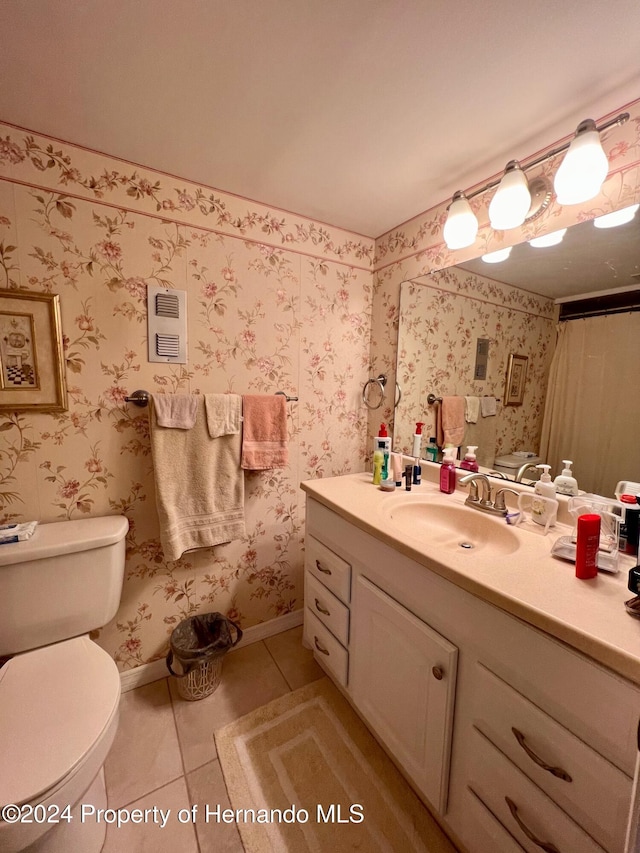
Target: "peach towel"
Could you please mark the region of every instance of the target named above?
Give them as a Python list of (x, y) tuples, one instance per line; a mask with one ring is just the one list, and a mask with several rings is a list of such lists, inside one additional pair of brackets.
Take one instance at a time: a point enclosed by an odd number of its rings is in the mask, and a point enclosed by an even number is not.
[(452, 445), (458, 447), (463, 444), (465, 431), (465, 398), (461, 396), (444, 396), (438, 408), (436, 416), (436, 433), (438, 446), (443, 447), (447, 445)]
[(243, 430), (241, 467), (246, 470), (262, 470), (285, 467), (288, 463), (286, 404), (285, 395), (244, 395), (242, 399), (243, 405)]

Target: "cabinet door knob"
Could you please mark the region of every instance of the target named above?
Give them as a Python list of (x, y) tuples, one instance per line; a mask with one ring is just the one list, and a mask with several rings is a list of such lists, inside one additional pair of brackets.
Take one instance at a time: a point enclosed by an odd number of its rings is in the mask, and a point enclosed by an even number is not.
[(323, 607), (320, 603), (318, 599), (319, 598), (315, 598), (315, 606), (317, 610), (321, 613), (325, 615), (330, 616), (330, 611)]
[(536, 755), (526, 743), (524, 734), (514, 727), (512, 727), (512, 732), (519, 744), (533, 762), (546, 771), (559, 778), (567, 782), (572, 782), (572, 778), (564, 769), (550, 765), (543, 761), (540, 757)]
[(547, 853), (561, 853), (556, 846), (550, 842), (545, 842), (538, 839), (526, 825), (522, 821), (518, 814), (518, 809), (514, 801), (505, 795), (505, 800), (509, 808), (514, 819), (522, 831), (530, 841)]
[(434, 677), (438, 680), (442, 680), (444, 676), (444, 672), (443, 669), (439, 666), (434, 666), (432, 669), (432, 673)]
[(330, 575), (332, 574), (331, 570), (323, 567), (320, 562), (317, 558), (315, 562), (317, 570), (325, 574)]
[(328, 650), (321, 646), (317, 637), (318, 636), (314, 636), (314, 641), (316, 649), (323, 654), (329, 656), (330, 654)]

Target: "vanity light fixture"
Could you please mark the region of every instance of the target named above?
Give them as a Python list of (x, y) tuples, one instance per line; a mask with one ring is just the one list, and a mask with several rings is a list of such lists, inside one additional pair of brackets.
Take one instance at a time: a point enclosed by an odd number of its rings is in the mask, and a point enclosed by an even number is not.
[(615, 227), (630, 222), (634, 218), (635, 214), (640, 207), (640, 204), (635, 204), (593, 219), (593, 223), (595, 227), (604, 229), (605, 228)]
[(559, 244), (563, 239), (567, 229), (564, 228), (532, 239), (528, 241), (531, 246), (537, 248), (541, 248), (553, 246)]
[[(456, 191), (448, 209), (443, 234), (447, 247), (452, 250), (466, 248), (475, 242), (479, 224), (469, 204), (471, 199), (493, 189), (498, 188), (489, 207), (489, 216), (492, 229), (503, 230), (516, 227), (540, 215), (549, 204), (553, 195), (547, 177), (539, 176), (528, 181), (524, 172), (564, 152), (565, 156), (555, 177), (554, 187), (559, 203), (564, 205), (581, 203), (597, 196), (608, 172), (608, 161), (601, 144), (600, 134), (612, 126), (624, 124), (631, 117), (627, 111), (598, 126), (590, 118), (579, 124), (573, 139), (528, 162), (509, 161), (502, 177), (470, 192)], [(529, 207), (524, 211), (527, 193), (529, 197)], [(511, 195), (513, 200), (510, 206), (507, 200)]]
[(489, 216), (491, 227), (495, 230), (506, 230), (517, 227), (524, 222), (531, 207), (531, 196), (527, 179), (518, 161), (512, 160), (507, 165), (503, 176), (489, 206)]
[(487, 263), (498, 263), (503, 261), (507, 259), (511, 253), (512, 247), (510, 246), (505, 248), (497, 250), (493, 252), (482, 255), (482, 260)]
[(474, 243), (478, 229), (478, 221), (472, 210), (468, 200), (463, 192), (459, 191), (454, 194), (448, 213), (444, 228), (444, 238), (448, 247), (452, 249), (460, 249), (468, 247)]

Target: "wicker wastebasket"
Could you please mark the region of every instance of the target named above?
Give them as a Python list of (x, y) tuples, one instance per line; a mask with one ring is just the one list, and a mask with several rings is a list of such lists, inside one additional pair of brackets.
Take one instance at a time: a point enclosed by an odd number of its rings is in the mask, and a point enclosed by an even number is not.
[[(166, 660), (168, 670), (175, 679), (178, 692), (181, 697), (190, 701), (199, 700), (213, 693), (220, 683), (223, 660), (226, 653), (240, 641), (243, 632), (235, 623), (220, 613), (215, 612), (197, 615), (183, 620), (173, 631), (170, 638), (170, 647)], [(173, 667), (177, 663), (181, 671), (177, 673)]]

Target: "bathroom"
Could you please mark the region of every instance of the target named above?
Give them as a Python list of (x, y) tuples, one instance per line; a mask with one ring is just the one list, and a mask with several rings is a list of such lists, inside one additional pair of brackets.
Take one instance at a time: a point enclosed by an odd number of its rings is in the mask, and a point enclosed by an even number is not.
[[(116, 153), (108, 143), (107, 113), (92, 127), (91, 142), (18, 109), (18, 99), (33, 103), (36, 93), (28, 91), (18, 50), (37, 44), (44, 64), (48, 30), (72, 40), (93, 29), (88, 10), (38, 2), (40, 16), (21, 16), (16, 4), (4, 4), (3, 40), (15, 29), (17, 48), (5, 52), (5, 78), (15, 83), (15, 101), (0, 99), (0, 232), (3, 288), (59, 294), (68, 408), (60, 412), (2, 411), (2, 520), (51, 522), (122, 513), (129, 521), (125, 583), (117, 616), (96, 633), (95, 640), (115, 661), (121, 674), (125, 701), (139, 688), (167, 714), (172, 707), (153, 690), (166, 673), (164, 658), (170, 631), (193, 613), (217, 610), (242, 624), (246, 644), (226, 661), (232, 678), (235, 656), (248, 658), (249, 675), (236, 701), (243, 713), (254, 706), (245, 684), (261, 684), (258, 705), (276, 698), (271, 683), (260, 675), (276, 667), (273, 650), (281, 633), (299, 639), (302, 621), (306, 501), (299, 482), (367, 470), (380, 420), (392, 425), (401, 283), (531, 236), (524, 228), (497, 235), (484, 223), (475, 246), (451, 252), (441, 240), (451, 193), (490, 181), (511, 157), (528, 158), (568, 137), (582, 118), (604, 119), (626, 109), (632, 118), (606, 138), (613, 169), (598, 200), (573, 208), (550, 207), (535, 227), (550, 231), (640, 200), (637, 75), (625, 91), (619, 75), (605, 88), (565, 111), (563, 89), (551, 87), (547, 102), (557, 111), (552, 117), (524, 102), (510, 138), (485, 143), (501, 160), (486, 166), (487, 150), (478, 150), (471, 132), (463, 147), (464, 168), (476, 163), (475, 177), (465, 178), (461, 161), (446, 168), (446, 184), (431, 190), (412, 214), (399, 213), (385, 226), (350, 230), (306, 207), (306, 216), (286, 202), (229, 184), (194, 180), (190, 153), (179, 168), (162, 167), (137, 118), (144, 105), (138, 98), (121, 119), (138, 145)], [(124, 400), (137, 388), (156, 393), (284, 393), (299, 399), (288, 404), (289, 467), (246, 476), (246, 538), (215, 549), (191, 552), (178, 562), (166, 563), (160, 545), (146, 411)], [(187, 292), (189, 361), (167, 366), (147, 362), (146, 285), (166, 285)], [(196, 757), (190, 765), (174, 752), (155, 785), (125, 794), (124, 805), (212, 762)], [(381, 373), (389, 377), (383, 405), (372, 412), (362, 402), (363, 386)], [(541, 423), (541, 395), (517, 411), (517, 420)], [(179, 126), (183, 150), (189, 152), (189, 127), (180, 117), (169, 128), (162, 123), (155, 133), (168, 136)], [(70, 107), (63, 89), (57, 95), (60, 111)], [(452, 334), (461, 334), (455, 327), (443, 330), (441, 349)], [(158, 55), (149, 50), (147, 76)], [(292, 686), (278, 669), (282, 691)], [(378, 196), (381, 209), (392, 186)], [(44, 75), (44, 65), (35, 65), (31, 73)]]

